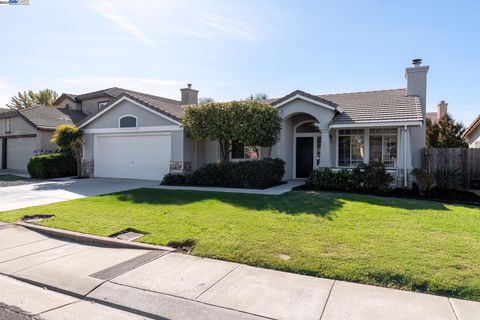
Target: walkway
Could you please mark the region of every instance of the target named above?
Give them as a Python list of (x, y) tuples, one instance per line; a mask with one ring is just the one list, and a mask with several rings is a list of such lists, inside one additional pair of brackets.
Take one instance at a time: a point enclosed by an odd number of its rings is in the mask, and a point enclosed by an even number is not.
[[(146, 319), (300, 319), (322, 320), (339, 319), (412, 319), (477, 320), (480, 313), (480, 303), (410, 292), (306, 276), (252, 267), (246, 265), (203, 258), (163, 250), (124, 249), (92, 246), (50, 238), (19, 226), (0, 224), (0, 275), (0, 303), (14, 306), (47, 319)], [(43, 286), (58, 292), (41, 289)]]

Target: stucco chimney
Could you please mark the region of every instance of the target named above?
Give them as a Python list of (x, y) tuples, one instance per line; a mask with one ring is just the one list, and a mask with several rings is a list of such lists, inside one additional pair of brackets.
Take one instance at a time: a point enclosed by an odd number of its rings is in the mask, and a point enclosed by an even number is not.
[(414, 59), (412, 61), (413, 67), (406, 68), (407, 92), (407, 96), (419, 96), (422, 108), (423, 117), (425, 118), (426, 114), (426, 106), (427, 84), (427, 74), (430, 66), (421, 66), (422, 62), (422, 59)]
[(185, 105), (198, 104), (198, 90), (192, 89), (192, 84), (188, 84), (186, 89), (184, 88), (180, 89), (181, 93), (181, 105)]
[(443, 99), (437, 106), (437, 114), (438, 120), (439, 120), (445, 116), (448, 112), (448, 103), (446, 103)]

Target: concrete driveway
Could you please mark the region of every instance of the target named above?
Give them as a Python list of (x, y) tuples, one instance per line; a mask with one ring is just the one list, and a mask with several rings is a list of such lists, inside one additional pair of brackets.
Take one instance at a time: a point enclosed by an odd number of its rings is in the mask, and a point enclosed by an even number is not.
[(116, 192), (139, 188), (155, 187), (159, 185), (159, 181), (120, 179), (96, 178), (88, 179), (59, 179), (24, 185), (5, 187), (0, 187), (0, 212), (5, 211), (58, 202), (76, 199), (91, 196)]

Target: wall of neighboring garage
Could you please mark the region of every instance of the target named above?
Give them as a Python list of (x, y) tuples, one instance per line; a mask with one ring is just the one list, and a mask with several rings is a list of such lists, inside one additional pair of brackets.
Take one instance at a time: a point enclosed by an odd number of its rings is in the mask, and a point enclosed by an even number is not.
[(44, 151), (54, 151), (57, 149), (57, 145), (51, 142), (50, 141), (52, 137), (54, 131), (52, 130), (40, 130), (38, 131), (39, 143), (39, 150)]

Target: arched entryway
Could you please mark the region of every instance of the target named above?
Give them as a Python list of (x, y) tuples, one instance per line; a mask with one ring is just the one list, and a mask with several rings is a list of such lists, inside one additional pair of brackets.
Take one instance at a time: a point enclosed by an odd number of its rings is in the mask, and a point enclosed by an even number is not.
[(299, 123), (294, 128), (294, 135), (293, 160), (294, 178), (307, 178), (315, 167), (320, 165), (322, 134), (319, 125), (315, 120), (307, 120)]

